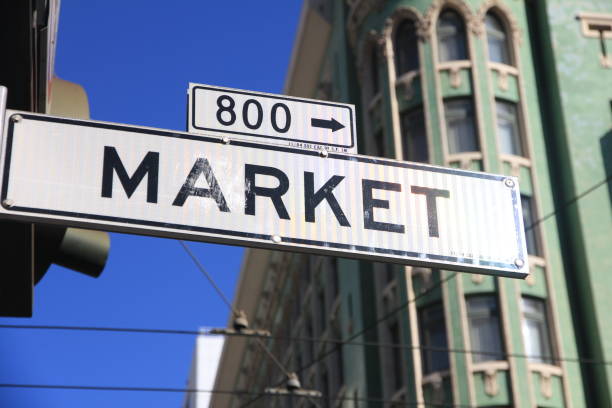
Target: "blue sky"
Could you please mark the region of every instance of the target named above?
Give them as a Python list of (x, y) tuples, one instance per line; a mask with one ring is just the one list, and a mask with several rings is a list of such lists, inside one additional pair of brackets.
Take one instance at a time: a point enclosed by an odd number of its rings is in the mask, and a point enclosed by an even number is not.
[[(279, 0), (264, 2), (240, 1), (94, 1), (62, 0), (55, 73), (62, 78), (83, 85), (88, 94), (92, 119), (185, 131), (186, 115), (186, 92), (189, 81), (281, 94), (298, 21), (302, 1)], [(224, 326), (229, 312), (176, 240), (113, 234), (107, 268), (98, 280), (53, 265), (35, 290), (34, 318), (30, 319), (0, 319), (1, 324), (71, 325), (179, 329), (194, 330), (203, 326)], [(0, 383), (162, 387), (185, 387), (196, 338), (156, 334), (126, 334), (0, 329)], [(0, 406), (15, 408), (46, 407), (179, 407), (183, 398), (181, 394), (134, 392), (0, 389)], [(235, 247), (190, 243), (191, 248), (227, 295), (233, 294), (243, 250)]]

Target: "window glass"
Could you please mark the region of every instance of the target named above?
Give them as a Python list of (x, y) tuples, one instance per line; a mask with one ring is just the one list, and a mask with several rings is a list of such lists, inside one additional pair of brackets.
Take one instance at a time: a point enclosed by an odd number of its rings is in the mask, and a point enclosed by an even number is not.
[(419, 162), (429, 162), (428, 153), (427, 138), (426, 133), (424, 117), (422, 109), (415, 110), (403, 113), (401, 117), (401, 125), (403, 140), (404, 160)]
[(440, 15), (438, 22), (437, 29), (438, 43), (439, 45), (438, 50), (440, 62), (469, 59), (467, 51), (465, 26), (459, 14), (452, 10), (445, 10)]
[(455, 99), (445, 101), (444, 105), (448, 144), (448, 149), (450, 154), (475, 151), (479, 151), (476, 131), (473, 105), (470, 99)]
[(325, 301), (325, 295), (324, 290), (325, 289), (321, 288), (318, 293), (317, 299), (319, 315), (319, 323), (320, 333), (324, 332), (326, 328), (327, 318), (326, 306)]
[(437, 371), (444, 371), (449, 369), (449, 362), (448, 353), (444, 351), (437, 351), (431, 349), (447, 349), (447, 342), (446, 329), (443, 309), (441, 304), (437, 304), (424, 308), (420, 313), (419, 317), (421, 342), (423, 346), (422, 354), (423, 366), (423, 370), (425, 374)]
[(467, 299), (468, 316), (472, 350), (485, 352), (487, 354), (472, 353), (473, 362), (476, 363), (493, 360), (504, 360), (501, 336), (497, 301), (494, 296), (479, 296), (477, 297), (471, 297)]
[(506, 32), (502, 23), (497, 16), (491, 13), (487, 13), (485, 20), (489, 56), (489, 60), (495, 62), (506, 64), (511, 64), (509, 49)]
[[(391, 347), (391, 363), (393, 371), (394, 379), (393, 378), (394, 390), (396, 391), (402, 388), (403, 384), (403, 377), (402, 368), (403, 364), (401, 352), (401, 347)], [(390, 343), (396, 345), (400, 345), (401, 343), (399, 322), (395, 321), (388, 325)]]
[(370, 51), (370, 77), (372, 93), (371, 98), (378, 94), (380, 90), (379, 87), (379, 81), (378, 58), (378, 53), (376, 43), (372, 43)]
[(551, 355), (551, 348), (544, 301), (539, 299), (523, 297), (522, 300), (523, 325), (522, 329), (526, 353), (529, 357), (528, 358), (530, 362), (552, 364)]
[(380, 157), (384, 157), (385, 156), (385, 152), (384, 145), (385, 145), (384, 138), (384, 134), (382, 130), (380, 130), (374, 135), (375, 149), (375, 155)]
[(518, 121), (516, 105), (514, 103), (497, 100), (496, 102), (497, 122), (497, 133), (500, 150), (501, 153), (519, 156), (523, 156), (523, 150), (521, 144), (520, 129)]
[(533, 255), (539, 255), (539, 246), (536, 232), (537, 228), (534, 224), (536, 220), (535, 221), (535, 216), (534, 205), (532, 197), (525, 195), (521, 195), (521, 202), (523, 217), (523, 221), (525, 230), (525, 234), (527, 250), (528, 254)]
[(396, 69), (396, 75), (398, 77), (407, 72), (419, 69), (419, 63), (418, 40), (416, 33), (415, 24), (413, 20), (404, 20), (398, 27), (396, 33), (394, 45), (394, 49)]

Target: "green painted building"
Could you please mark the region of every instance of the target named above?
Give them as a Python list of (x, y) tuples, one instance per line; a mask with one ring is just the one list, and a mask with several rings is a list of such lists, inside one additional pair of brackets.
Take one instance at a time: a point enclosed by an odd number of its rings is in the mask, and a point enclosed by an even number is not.
[[(323, 407), (475, 406), (500, 407), (612, 407), (612, 206), (612, 3), (608, 0), (563, 1), (559, 0), (339, 0), (305, 2), (284, 92), (291, 95), (353, 103), (358, 109), (359, 150), (364, 154), (519, 176), (531, 275), (523, 281), (481, 275), (259, 250), (247, 250), (233, 304), (247, 312), (252, 327), (269, 329), (275, 338), (264, 342), (287, 370), (297, 372), (303, 388), (321, 390), (324, 398), (316, 402)], [(231, 338), (225, 345), (215, 388), (260, 393), (268, 387), (284, 384), (285, 375), (253, 340)], [(316, 407), (311, 400), (297, 396), (292, 403), (284, 397), (216, 394), (212, 407)]]

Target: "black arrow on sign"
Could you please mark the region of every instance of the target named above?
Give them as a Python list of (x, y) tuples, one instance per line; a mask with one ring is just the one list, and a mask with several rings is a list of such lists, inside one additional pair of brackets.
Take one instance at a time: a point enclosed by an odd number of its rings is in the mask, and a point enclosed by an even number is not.
[(345, 127), (344, 125), (332, 118), (331, 120), (320, 119), (312, 118), (311, 121), (311, 126), (313, 127), (326, 128), (332, 130), (332, 132), (334, 132)]

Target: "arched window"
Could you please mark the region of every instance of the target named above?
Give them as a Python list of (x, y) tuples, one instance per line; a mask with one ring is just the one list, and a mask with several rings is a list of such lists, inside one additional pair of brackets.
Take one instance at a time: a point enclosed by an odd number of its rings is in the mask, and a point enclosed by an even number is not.
[(448, 9), (441, 12), (439, 17), (437, 27), (437, 31), (439, 50), (439, 61), (441, 62), (468, 59), (468, 55), (466, 39), (466, 32), (464, 23), (460, 15), (453, 10)]
[(404, 20), (398, 27), (396, 31), (394, 45), (394, 49), (396, 69), (396, 75), (398, 77), (407, 72), (419, 69), (419, 63), (418, 40), (416, 32), (415, 24), (413, 20)]
[(510, 56), (508, 38), (504, 26), (498, 17), (494, 13), (490, 12), (485, 15), (485, 23), (487, 36), (489, 59), (491, 61), (510, 65), (512, 62)]

